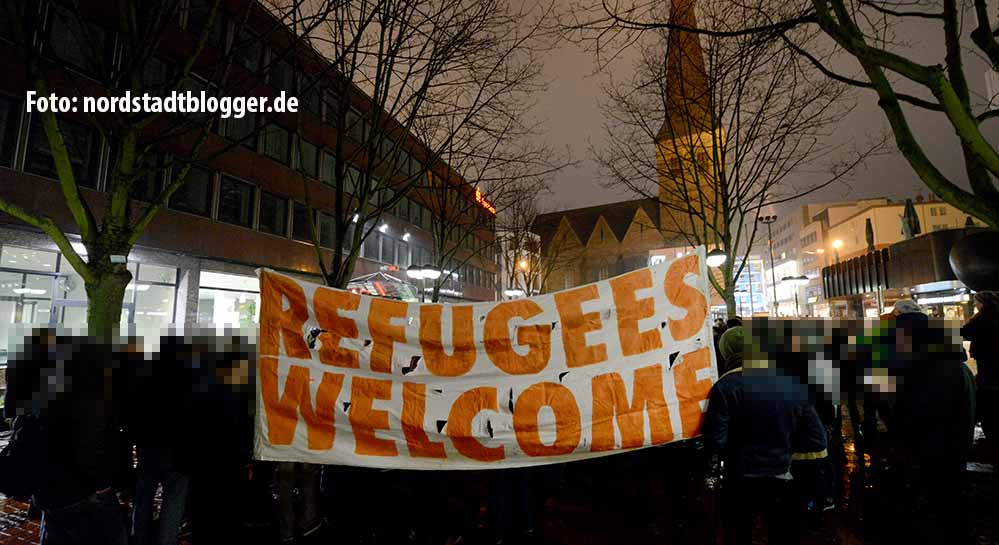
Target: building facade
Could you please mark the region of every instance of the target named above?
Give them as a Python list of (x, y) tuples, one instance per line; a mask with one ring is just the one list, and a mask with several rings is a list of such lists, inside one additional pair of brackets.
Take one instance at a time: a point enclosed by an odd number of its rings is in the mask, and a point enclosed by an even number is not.
[[(316, 222), (323, 259), (331, 259), (334, 188), (332, 151), (341, 137), (347, 145), (356, 145), (355, 134), (337, 135), (327, 100), (336, 84), (332, 74), (307, 90), (301, 86), (276, 57), (288, 32), (272, 32), (237, 57), (238, 67), (259, 93), (275, 95), (282, 90), (299, 97), (303, 108), (294, 119), (277, 116), (256, 120), (224, 120), (214, 123), (206, 145), (227, 150), (195, 165), (184, 183), (145, 231), (127, 259), (134, 278), (127, 291), (122, 321), (144, 335), (156, 336), (168, 324), (254, 325), (260, 308), (255, 268), (267, 267), (313, 281), (320, 281), (316, 250), (312, 243), (310, 222)], [(40, 324), (84, 325), (86, 314), (86, 297), (81, 280), (48, 237), (9, 216), (0, 214), (0, 337), (5, 345), (15, 325)], [(0, 55), (9, 60), (0, 84), (0, 181), (3, 198), (26, 209), (43, 211), (73, 239), (76, 228), (61, 192), (49, 146), (37, 114), (27, 113), (24, 101), (28, 83), (25, 77), (23, 44), (15, 45), (9, 21), (0, 21)], [(380, 271), (406, 282), (405, 267), (433, 262), (431, 200), (416, 189), (411, 189), (385, 213), (364, 242), (353, 275), (360, 276)], [(79, 17), (55, 1), (27, 1), (44, 21), (44, 36), (33, 36), (29, 45), (78, 79), (97, 78), (96, 67), (83, 64), (79, 33), (66, 30), (80, 23), (106, 46), (103, 69), (116, 69), (123, 56), (114, 29), (103, 25), (113, 7), (104, 2), (84, 1)], [(113, 161), (111, 144), (80, 115), (64, 114), (59, 121), (84, 199), (97, 214), (105, 206)], [(445, 289), (451, 300), (495, 300), (497, 281), (493, 231), (480, 227), (457, 253), (460, 264)], [(223, 1), (205, 55), (230, 50), (237, 42), (237, 22), (244, 21), (270, 29), (278, 19), (254, 0)], [(188, 0), (184, 15), (175, 22), (162, 46), (162, 69), (170, 74), (179, 58), (174, 52), (189, 46), (203, 22), (206, 0)], [(418, 151), (426, 147), (407, 136), (396, 157), (407, 173), (430, 172), (447, 165), (423, 165)], [(140, 186), (132, 200), (137, 203), (153, 198), (169, 179), (169, 171), (155, 170)], [(356, 88), (351, 113), (356, 117), (372, 103)], [(51, 91), (69, 97), (81, 92), (58, 78)], [(275, 68), (257, 77), (252, 70), (271, 63)], [(314, 62), (323, 62), (312, 49), (299, 52)], [(173, 152), (166, 141), (159, 162)], [(309, 217), (306, 195), (314, 205), (316, 215)], [(390, 200), (397, 197), (389, 188), (380, 198)], [(454, 189), (474, 200), (465, 187)], [(193, 74), (194, 83), (210, 85)], [(241, 145), (226, 146), (238, 138)]]
[[(773, 226), (774, 263), (771, 271), (768, 255), (765, 260), (765, 279), (767, 299), (772, 303), (776, 298), (777, 313), (782, 316), (836, 317), (858, 313), (849, 309), (845, 300), (832, 301), (825, 295), (821, 272), (823, 268), (869, 253), (867, 222), (871, 224), (873, 250), (882, 250), (904, 239), (900, 221), (905, 209), (905, 202), (879, 198), (853, 201), (812, 204), (786, 207), (777, 213), (778, 219)], [(978, 226), (984, 225), (933, 196), (926, 198), (917, 195), (913, 202), (923, 233), (964, 227), (969, 223)], [(876, 298), (872, 296), (866, 303), (866, 315), (878, 315)], [(805, 276), (808, 282), (800, 286), (785, 281), (784, 277)], [(881, 300), (885, 307), (890, 301)]]

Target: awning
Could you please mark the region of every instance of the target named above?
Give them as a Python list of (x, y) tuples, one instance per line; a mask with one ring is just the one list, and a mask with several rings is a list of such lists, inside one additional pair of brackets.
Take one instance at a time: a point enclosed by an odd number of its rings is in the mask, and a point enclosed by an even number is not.
[(382, 272), (376, 272), (351, 279), (347, 286), (348, 290), (356, 293), (384, 297), (411, 302), (419, 301), (419, 292), (414, 286), (398, 278)]

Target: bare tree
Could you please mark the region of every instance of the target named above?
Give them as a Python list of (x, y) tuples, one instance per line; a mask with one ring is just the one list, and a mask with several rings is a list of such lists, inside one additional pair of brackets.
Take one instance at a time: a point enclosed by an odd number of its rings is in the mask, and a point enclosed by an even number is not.
[[(602, 105), (607, 120), (605, 144), (594, 153), (611, 183), (657, 201), (660, 207), (660, 227), (667, 240), (682, 236), (691, 246), (719, 247), (728, 257), (717, 274), (708, 276), (714, 289), (726, 303), (729, 316), (736, 314), (735, 286), (757, 238), (757, 219), (761, 209), (794, 199), (839, 180), (866, 155), (861, 154), (847, 165), (835, 165), (818, 180), (800, 173), (840, 148), (830, 143), (829, 132), (850, 109), (845, 100), (848, 87), (832, 80), (809, 77), (812, 67), (783, 43), (752, 35), (700, 36), (679, 30), (662, 29), (645, 34), (635, 46), (641, 50), (634, 75), (624, 82), (613, 81), (604, 88), (608, 96)], [(760, 18), (758, 12), (727, 0), (701, 0), (697, 4), (700, 19), (712, 28), (731, 29)], [(696, 26), (693, 0), (673, 3), (669, 20), (691, 26)]]
[[(287, 35), (287, 26), (299, 28), (305, 36), (325, 20), (335, 1), (296, 0), (294, 9), (280, 17), (261, 18), (260, 5), (253, 1), (239, 2), (237, 12), (225, 12), (235, 31), (231, 42), (221, 0), (124, 0), (112, 4), (85, 0), (64, 2), (6, 1), (0, 9), (5, 24), (3, 30), (22, 52), (28, 90), (45, 97), (52, 93), (75, 97), (169, 96), (174, 92), (203, 90), (215, 97), (244, 95), (248, 86), (266, 76), (271, 66), (257, 66), (262, 40), (280, 35), (286, 46), (274, 48), (274, 61), (302, 47), (301, 39)], [(49, 235), (72, 267), (82, 278), (88, 298), (87, 324), (92, 334), (108, 335), (119, 322), (125, 290), (132, 277), (125, 264), (112, 261), (112, 256), (128, 254), (161, 209), (185, 183), (194, 163), (217, 157), (256, 134), (257, 129), (241, 132), (238, 138), (221, 139), (218, 128), (234, 121), (221, 119), (221, 114), (184, 114), (139, 110), (63, 117), (49, 110), (34, 113), (40, 120), (64, 201), (74, 221), (70, 231), (58, 225), (45, 210), (29, 210), (1, 197), (0, 210)], [(94, 128), (111, 146), (111, 159), (104, 197), (88, 199), (80, 188), (90, 186), (90, 173), (82, 171), (74, 155), (78, 142), (73, 138), (79, 126)], [(170, 38), (181, 26), (195, 39), (179, 44)], [(76, 250), (66, 233), (77, 231), (86, 252)], [(111, 55), (112, 31), (122, 55)], [(248, 75), (243, 65), (252, 61), (259, 74)], [(250, 33), (250, 21), (259, 22)], [(161, 186), (156, 180), (167, 177)]]
[[(742, 4), (760, 14), (740, 24), (721, 29), (705, 24), (692, 27), (654, 18), (659, 3), (641, 1), (635, 2), (582, 2), (575, 5), (567, 29), (594, 33), (604, 47), (614, 42), (613, 51), (646, 30), (671, 28), (719, 38), (750, 36), (785, 43), (829, 79), (858, 88), (873, 90), (899, 150), (924, 184), (944, 201), (994, 227), (999, 225), (999, 149), (988, 137), (989, 121), (999, 117), (995, 97), (974, 92), (968, 72), (978, 66), (983, 70), (999, 71), (999, 42), (996, 31), (996, 6), (992, 0), (957, 1), (895, 0), (751, 0)], [(913, 116), (947, 123), (954, 134), (955, 149), (961, 148), (965, 171), (958, 176), (950, 175), (928, 154), (926, 141), (912, 127)], [(823, 54), (796, 38), (802, 30), (818, 29), (838, 47), (833, 53)], [(859, 72), (845, 72), (834, 62), (845, 57), (859, 63)]]
[[(332, 204), (312, 200), (309, 206), (327, 206), (335, 210), (328, 227), (333, 257), (325, 260), (316, 243), (320, 268), (329, 286), (346, 287), (365, 239), (379, 226), (382, 213), (394, 209), (403, 198), (421, 200), (439, 218), (443, 212), (462, 218), (465, 238), (482, 225), (478, 214), (466, 215), (467, 198), (458, 206), (457, 191), (498, 191), (501, 184), (492, 184), (491, 172), (504, 160), (515, 160), (508, 152), (510, 136), (528, 128), (522, 120), (529, 95), (540, 88), (540, 54), (550, 46), (543, 26), (551, 7), (527, 7), (503, 0), (476, 1), (468, 0), (367, 0), (345, 1), (335, 6), (321, 31), (308, 37), (315, 48), (329, 59), (338, 84), (324, 92), (326, 118), (338, 134), (325, 181), (335, 190)], [(458, 242), (440, 220), (433, 231), (441, 249), (436, 259), (444, 263)], [(447, 195), (448, 203), (436, 203), (437, 186)], [(504, 152), (488, 154), (488, 146)], [(521, 165), (530, 161), (530, 157), (521, 157)]]
[(503, 218), (548, 192), (547, 180), (550, 175), (568, 166), (572, 162), (542, 141), (542, 135), (537, 125), (524, 125), (531, 103), (517, 105), (487, 121), (482, 130), (467, 131), (444, 150), (442, 157), (454, 170), (463, 174), (447, 180), (433, 176), (420, 192), (429, 196), (432, 215), (433, 249), (437, 268), (444, 272), (434, 284), (432, 299), (437, 302), (442, 286), (467, 264), (477, 259), (492, 260), (501, 240), (484, 245), (476, 236), (476, 232), (498, 233), (497, 218)]
[(497, 232), (500, 250), (501, 267), (506, 285), (522, 290), (526, 295), (536, 295), (536, 289), (543, 293), (552, 291), (548, 281), (553, 272), (562, 269), (581, 255), (581, 247), (571, 244), (564, 235), (555, 235), (555, 229), (550, 229), (553, 239), (544, 241), (538, 233), (537, 217), (545, 212), (540, 211), (536, 200), (524, 199), (518, 201), (510, 207), (497, 224)]

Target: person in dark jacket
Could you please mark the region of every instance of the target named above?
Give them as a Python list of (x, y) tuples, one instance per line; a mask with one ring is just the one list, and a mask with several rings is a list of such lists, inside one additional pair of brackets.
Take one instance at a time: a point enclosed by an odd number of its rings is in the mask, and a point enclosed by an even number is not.
[(58, 339), (50, 348), (43, 385), (53, 390), (50, 399), (42, 413), (47, 444), (46, 475), (32, 498), (43, 514), (41, 536), (41, 545), (88, 545), (93, 544), (124, 545), (126, 539), (120, 504), (113, 488), (116, 472), (117, 452), (122, 446), (121, 427), (115, 416), (113, 383), (114, 363), (109, 344), (102, 341), (78, 339)]
[(790, 465), (793, 452), (817, 452), (826, 448), (826, 434), (820, 420), (808, 401), (808, 393), (796, 381), (761, 362), (752, 361), (740, 367), (731, 367), (741, 360), (745, 343), (741, 326), (726, 331), (719, 343), (722, 356), (730, 368), (713, 386), (702, 432), (706, 447), (713, 453), (721, 456), (726, 464), (722, 494), (722, 521), (726, 545), (750, 544), (756, 514), (761, 513), (772, 545), (795, 543), (798, 538), (798, 526), (793, 516), (787, 516), (794, 510), (790, 479)]
[(970, 342), (970, 356), (975, 359), (977, 367), (977, 414), (985, 434), (990, 439), (999, 439), (999, 293), (990, 291), (975, 293), (975, 305), (977, 312), (961, 329), (961, 335)]
[(972, 543), (964, 503), (964, 479), (973, 441), (975, 417), (975, 391), (974, 378), (966, 365), (963, 348), (954, 335), (941, 322), (931, 322), (926, 313), (907, 312), (896, 317), (894, 359), (900, 378), (894, 411), (896, 424), (894, 431), (901, 456), (898, 465), (905, 473), (903, 481), (908, 487), (899, 494), (907, 504), (901, 515), (906, 523), (899, 526), (908, 532), (901, 542), (914, 543)]
[(250, 353), (230, 341), (218, 350), (215, 339), (197, 341), (189, 359), (195, 372), (193, 394), (185, 424), (185, 446), (181, 455), (179, 469), (190, 477), (192, 536), (195, 544), (240, 543), (243, 538), (254, 428), (252, 411), (253, 403), (252, 359)]
[[(161, 349), (157, 356), (147, 359), (133, 350), (127, 351), (127, 361), (132, 379), (131, 397), (128, 409), (130, 437), (135, 441), (137, 462), (135, 493), (131, 524), (134, 545), (176, 545), (185, 507), (188, 485), (188, 476), (179, 471), (177, 457), (182, 431), (176, 408), (178, 399), (191, 387), (185, 383), (179, 344), (175, 338), (163, 337)], [(160, 507), (158, 530), (153, 527), (155, 493), (161, 485), (163, 490)]]

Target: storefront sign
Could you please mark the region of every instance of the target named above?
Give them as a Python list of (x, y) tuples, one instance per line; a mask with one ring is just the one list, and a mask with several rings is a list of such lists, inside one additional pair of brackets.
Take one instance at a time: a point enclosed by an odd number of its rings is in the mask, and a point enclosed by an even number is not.
[(411, 303), (361, 295), (302, 282), (268, 270), (260, 270), (261, 300), (255, 455), (260, 459), (406, 469), (474, 469), (533, 465), (570, 461), (680, 440), (698, 434), (710, 387), (717, 378), (708, 311), (708, 284), (703, 247), (693, 254), (596, 283), (552, 294), (500, 302), (451, 305)]

